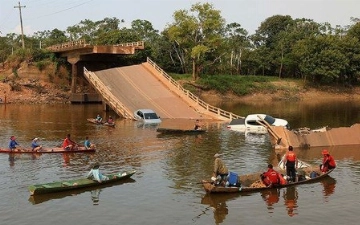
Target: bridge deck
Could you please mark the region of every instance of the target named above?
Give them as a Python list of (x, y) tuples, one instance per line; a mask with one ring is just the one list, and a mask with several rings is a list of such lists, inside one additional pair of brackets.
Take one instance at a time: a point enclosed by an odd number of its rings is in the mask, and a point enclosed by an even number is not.
[(142, 65), (135, 65), (131, 66), (121, 67), (94, 72), (101, 81), (122, 104), (126, 106), (128, 110), (132, 112), (138, 109), (145, 108), (153, 109), (162, 118), (174, 118), (203, 119), (214, 119), (207, 115), (201, 114), (193, 107), (189, 106), (181, 97), (177, 95), (161, 82), (150, 72)]

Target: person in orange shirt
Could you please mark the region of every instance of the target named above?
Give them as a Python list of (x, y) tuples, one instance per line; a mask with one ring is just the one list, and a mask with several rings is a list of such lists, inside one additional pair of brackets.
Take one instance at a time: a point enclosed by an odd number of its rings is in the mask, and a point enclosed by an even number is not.
[(322, 152), (323, 157), (322, 164), (320, 166), (321, 172), (325, 173), (332, 169), (336, 168), (336, 163), (333, 157), (330, 155), (328, 150), (327, 149), (323, 149)]
[(261, 175), (261, 179), (264, 184), (269, 187), (275, 187), (280, 185), (280, 178), (281, 174), (280, 174), (276, 171), (273, 169), (273, 165), (271, 164), (268, 165), (268, 170), (262, 174)]
[(296, 154), (293, 151), (293, 147), (291, 146), (289, 146), (288, 151), (285, 156), (284, 161), (285, 166), (286, 164), (286, 171), (288, 179), (290, 179), (290, 181), (295, 182), (296, 178), (296, 170), (298, 161), (297, 158)]
[(63, 142), (62, 147), (66, 150), (73, 150), (76, 146), (76, 142), (72, 141), (70, 137), (70, 134), (67, 134), (67, 135)]

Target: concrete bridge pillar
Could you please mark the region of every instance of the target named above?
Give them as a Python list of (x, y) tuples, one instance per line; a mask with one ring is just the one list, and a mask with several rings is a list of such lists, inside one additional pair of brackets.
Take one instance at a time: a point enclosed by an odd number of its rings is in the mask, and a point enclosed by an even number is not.
[(80, 57), (68, 57), (68, 61), (72, 66), (72, 74), (71, 89), (71, 93), (76, 93), (77, 81), (78, 71), (78, 67), (77, 63), (80, 61)]

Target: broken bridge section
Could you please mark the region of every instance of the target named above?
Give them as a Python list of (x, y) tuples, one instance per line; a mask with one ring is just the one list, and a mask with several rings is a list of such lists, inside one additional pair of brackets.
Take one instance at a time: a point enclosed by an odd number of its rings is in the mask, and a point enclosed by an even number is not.
[(288, 149), (288, 146), (292, 146), (295, 148), (309, 148), (324, 147), (360, 145), (360, 124), (355, 124), (350, 127), (344, 127), (332, 128), (325, 130), (310, 131), (306, 133), (297, 132), (288, 130), (285, 128), (272, 126), (268, 128), (272, 145), (277, 149)]
[(150, 59), (145, 63), (136, 65), (120, 67), (92, 72), (85, 69), (84, 75), (102, 97), (104, 102), (112, 108), (117, 114), (129, 119), (133, 119), (133, 112), (138, 109), (148, 108), (154, 110), (161, 118), (176, 119), (195, 119), (218, 120), (230, 120), (234, 118), (240, 118), (240, 116), (234, 114), (212, 106), (198, 98), (187, 90), (184, 89), (154, 63)]

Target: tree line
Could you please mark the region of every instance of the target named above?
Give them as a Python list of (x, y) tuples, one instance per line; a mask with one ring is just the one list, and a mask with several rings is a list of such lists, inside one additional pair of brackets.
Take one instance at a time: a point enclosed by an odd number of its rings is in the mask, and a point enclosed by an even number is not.
[(15, 55), (37, 61), (55, 57), (50, 53), (46, 51), (46, 47), (61, 43), (83, 39), (89, 44), (98, 45), (112, 45), (129, 42), (140, 41), (145, 41), (145, 49), (128, 58), (134, 63), (143, 62), (148, 56), (168, 73), (191, 74), (194, 81), (205, 75), (248, 75), (272, 76), (280, 78), (294, 78), (317, 84), (338, 84), (351, 85), (356, 84), (360, 75), (360, 19), (350, 18), (351, 24), (344, 27), (339, 26), (333, 27), (328, 23), (317, 23), (311, 19), (301, 18), (294, 19), (288, 15), (274, 15), (264, 20), (259, 26), (255, 33), (250, 35), (238, 22), (226, 23), (219, 10), (209, 3), (196, 3), (188, 9), (177, 10), (173, 14), (173, 21), (166, 26), (162, 32), (155, 30), (150, 21), (137, 19), (131, 22), (131, 27), (121, 26), (125, 21), (114, 17), (95, 21), (85, 19), (63, 31), (58, 29), (48, 30), (37, 32), (30, 36), (25, 36), (25, 49), (22, 48), (21, 36), (13, 33), (0, 37), (0, 62), (5, 62)]

